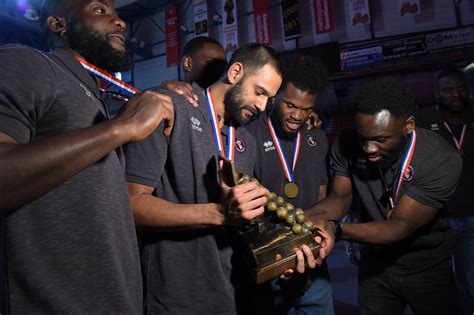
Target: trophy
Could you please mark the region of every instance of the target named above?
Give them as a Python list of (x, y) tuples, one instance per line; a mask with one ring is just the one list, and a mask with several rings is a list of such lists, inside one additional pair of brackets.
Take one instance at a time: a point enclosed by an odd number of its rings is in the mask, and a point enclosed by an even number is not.
[[(287, 203), (282, 197), (278, 196), (274, 193), (270, 193), (268, 201), (265, 207), (264, 215), (254, 219), (242, 226), (238, 227), (235, 233), (243, 248), (245, 261), (255, 283), (259, 284), (267, 281), (280, 275), (285, 271), (296, 267), (297, 260), (295, 251), (303, 245), (307, 245), (312, 251), (314, 256), (317, 257), (320, 246), (315, 240), (311, 231), (312, 227), (312, 221), (305, 221), (304, 211), (299, 208), (295, 208), (291, 203)], [(251, 181), (257, 182), (259, 181), (245, 174), (237, 172), (233, 161), (222, 158), (224, 165), (223, 171), (227, 184), (231, 187)]]

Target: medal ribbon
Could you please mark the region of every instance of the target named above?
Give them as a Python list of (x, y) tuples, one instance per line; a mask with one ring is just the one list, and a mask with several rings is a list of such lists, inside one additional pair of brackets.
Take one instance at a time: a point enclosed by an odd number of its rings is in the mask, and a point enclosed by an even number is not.
[(415, 130), (413, 130), (411, 138), (409, 147), (405, 154), (405, 156), (401, 165), (400, 168), (399, 178), (398, 181), (394, 195), (389, 198), (391, 205), (392, 209), (394, 209), (396, 205), (396, 201), (399, 194), (401, 190), (402, 185), (404, 181), (404, 175), (410, 165), (415, 150), (416, 144), (416, 134)]
[(218, 123), (218, 119), (214, 107), (214, 103), (212, 98), (212, 94), (211, 87), (208, 87), (205, 91), (206, 100), (207, 102), (214, 134), (217, 151), (219, 155), (226, 158), (230, 160), (234, 160), (235, 148), (235, 123), (233, 119), (229, 125), (228, 132), (228, 140), (227, 155), (224, 151), (224, 147), (222, 137)]
[(111, 84), (117, 88), (125, 94), (130, 97), (136, 94), (141, 92), (141, 91), (130, 85), (116, 78), (110, 74), (103, 70), (91, 64), (82, 58), (77, 56), (75, 57), (89, 73), (93, 76), (98, 78)]
[(294, 172), (299, 155), (301, 138), (301, 134), (298, 130), (297, 136), (296, 143), (293, 156), (293, 161), (292, 168), (289, 167), (287, 160), (283, 151), (279, 140), (277, 136), (273, 126), (271, 122), (270, 116), (268, 116), (267, 123), (269, 130), (276, 147), (278, 155), (286, 177), (289, 182), (294, 182)]
[(454, 134), (449, 126), (446, 122), (443, 122), (444, 125), (451, 135), (454, 142), (457, 148), (457, 149), (461, 150), (463, 147), (467, 129), (467, 124), (464, 124), (463, 127), (460, 139), (458, 140), (454, 135)]

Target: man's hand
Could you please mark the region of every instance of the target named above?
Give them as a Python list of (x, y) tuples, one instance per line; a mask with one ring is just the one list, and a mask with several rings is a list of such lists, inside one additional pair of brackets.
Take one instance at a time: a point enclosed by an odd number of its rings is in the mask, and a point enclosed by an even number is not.
[(192, 106), (197, 107), (198, 105), (198, 97), (194, 92), (192, 85), (186, 82), (174, 80), (168, 80), (161, 83), (160, 86), (161, 87), (174, 92), (181, 95), (185, 97), (186, 99)]
[(315, 236), (315, 241), (321, 245), (318, 256), (316, 259), (316, 264), (320, 266), (330, 253), (334, 247), (335, 243), (335, 225), (330, 221), (319, 220), (315, 220), (313, 223), (313, 233)]
[(162, 120), (166, 120), (166, 126), (164, 130), (165, 135), (170, 136), (174, 123), (174, 107), (172, 100), (169, 96), (149, 91), (143, 93), (135, 96), (129, 100), (124, 109), (114, 121), (122, 127), (123, 127), (124, 136), (128, 140), (125, 142), (131, 142), (143, 140), (151, 134), (161, 122)]
[(264, 206), (268, 199), (269, 191), (255, 182), (251, 182), (231, 187), (227, 186), (222, 180), (221, 187), (222, 194), (221, 211), (224, 216), (224, 224), (236, 225), (244, 223), (264, 213)]
[(295, 249), (297, 260), (296, 268), (287, 270), (282, 274), (280, 276), (280, 285), (285, 288), (285, 291), (296, 297), (301, 295), (304, 293), (311, 283), (310, 274), (309, 270), (317, 267), (318, 266), (317, 260), (314, 256), (311, 250), (308, 246), (304, 245), (299, 249)]
[(305, 122), (306, 124), (307, 130), (316, 129), (320, 129), (322, 125), (322, 121), (320, 120), (318, 115), (316, 112), (312, 111), (309, 115), (309, 116)]

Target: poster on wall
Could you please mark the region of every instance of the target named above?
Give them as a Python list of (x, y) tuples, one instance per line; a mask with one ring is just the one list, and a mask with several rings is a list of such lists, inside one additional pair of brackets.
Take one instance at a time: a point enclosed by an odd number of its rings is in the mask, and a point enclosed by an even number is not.
[(399, 0), (399, 10), (400, 16), (406, 16), (413, 15), (417, 14), (421, 12), (420, 5), (420, 0)]
[(166, 45), (167, 67), (175, 66), (179, 64), (179, 40), (178, 23), (177, 8), (173, 6), (167, 9), (165, 13), (165, 21)]
[(332, 9), (332, 0), (313, 0), (314, 8), (314, 13), (316, 30), (316, 34), (322, 34), (334, 31), (334, 27)]
[(269, 11), (269, 5), (268, 0), (253, 0), (253, 10), (254, 22), (255, 30), (256, 42), (267, 45), (272, 45), (271, 21)]
[(227, 55), (227, 59), (230, 60), (231, 55), (238, 47), (238, 38), (237, 15), (237, 0), (222, 0), (222, 13), (223, 19), (222, 23), (223, 35), (223, 43), (222, 43)]
[(194, 24), (195, 36), (208, 36), (208, 15), (207, 4), (206, 0), (194, 0), (193, 6), (194, 16)]
[(349, 8), (350, 14), (352, 21), (352, 26), (364, 25), (367, 24), (371, 23), (371, 19), (368, 0), (350, 0), (349, 3)]
[(285, 40), (288, 40), (300, 37), (302, 36), (301, 31), (301, 26), (299, 14), (299, 5), (298, 0), (282, 0), (281, 2), (282, 20), (283, 18), (284, 36)]

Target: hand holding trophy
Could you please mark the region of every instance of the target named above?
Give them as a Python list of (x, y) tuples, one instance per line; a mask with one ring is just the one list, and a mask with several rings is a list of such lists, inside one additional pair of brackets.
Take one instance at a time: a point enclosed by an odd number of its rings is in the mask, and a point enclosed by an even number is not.
[[(296, 251), (304, 245), (308, 246), (311, 250), (314, 256), (317, 258), (320, 246), (315, 240), (312, 231), (313, 225), (311, 221), (305, 221), (304, 211), (299, 208), (295, 208), (292, 204), (285, 201), (282, 197), (278, 196), (274, 193), (270, 193), (266, 204), (264, 214), (243, 225), (237, 227), (236, 232), (237, 237), (244, 249), (246, 263), (251, 271), (255, 282), (258, 284), (279, 276), (289, 269), (296, 269), (297, 262)], [(231, 187), (252, 181), (257, 182), (259, 181), (246, 174), (238, 173), (235, 169), (234, 162), (226, 159), (222, 159), (224, 164), (222, 170), (226, 183)]]

